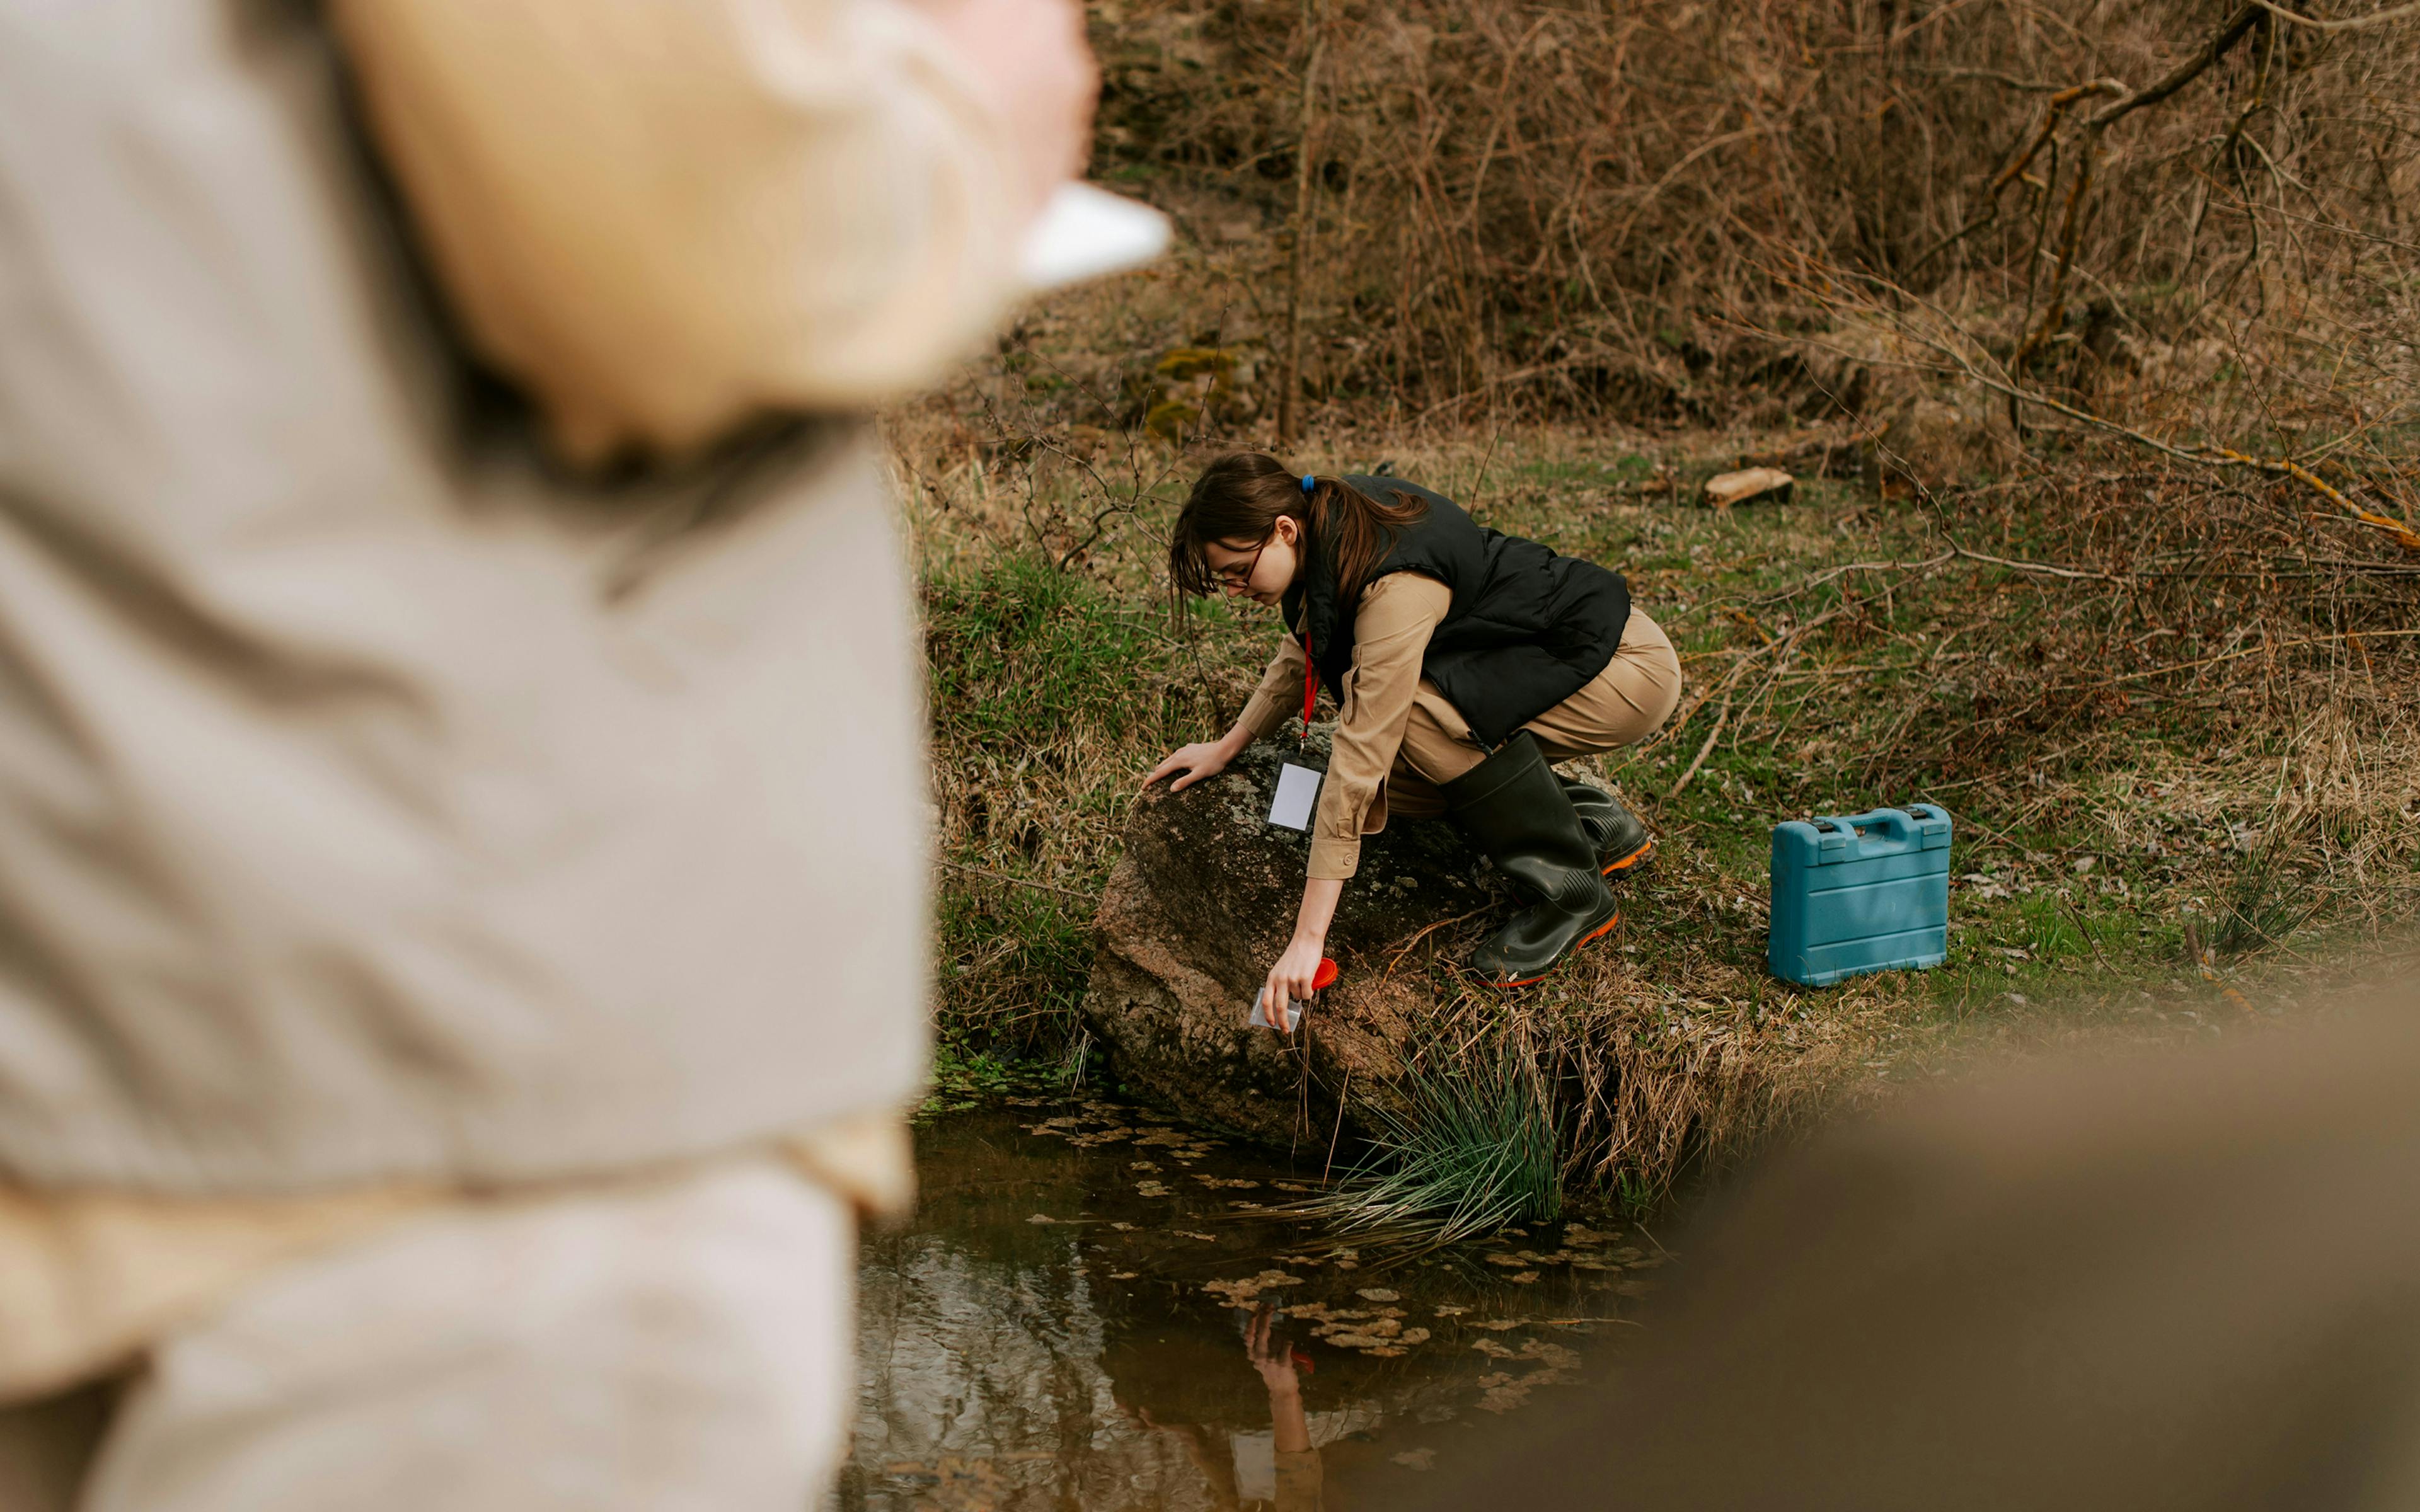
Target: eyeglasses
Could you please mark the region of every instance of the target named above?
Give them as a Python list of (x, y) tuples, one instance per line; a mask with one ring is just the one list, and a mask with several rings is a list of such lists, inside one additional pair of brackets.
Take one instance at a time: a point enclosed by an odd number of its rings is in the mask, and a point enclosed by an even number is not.
[(1213, 569), (1213, 576), (1224, 588), (1239, 589), (1247, 586), (1266, 546), (1275, 534), (1274, 530), (1269, 536), (1264, 538), (1255, 549), (1249, 559), (1238, 568)]

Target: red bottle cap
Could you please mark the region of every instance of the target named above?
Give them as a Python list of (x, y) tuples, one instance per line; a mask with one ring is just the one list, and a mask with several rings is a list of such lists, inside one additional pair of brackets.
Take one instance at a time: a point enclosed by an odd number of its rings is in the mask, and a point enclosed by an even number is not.
[(1322, 990), (1332, 984), (1337, 979), (1339, 972), (1336, 963), (1332, 959), (1322, 958), (1315, 971), (1312, 985), (1314, 991)]

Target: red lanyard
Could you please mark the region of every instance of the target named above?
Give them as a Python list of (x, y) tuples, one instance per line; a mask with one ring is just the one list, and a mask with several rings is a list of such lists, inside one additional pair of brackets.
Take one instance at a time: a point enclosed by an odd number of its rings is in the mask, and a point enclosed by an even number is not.
[(1307, 745), (1315, 702), (1315, 673), (1312, 662), (1311, 635), (1306, 625), (1303, 638), (1306, 666), (1305, 678), (1302, 739)]

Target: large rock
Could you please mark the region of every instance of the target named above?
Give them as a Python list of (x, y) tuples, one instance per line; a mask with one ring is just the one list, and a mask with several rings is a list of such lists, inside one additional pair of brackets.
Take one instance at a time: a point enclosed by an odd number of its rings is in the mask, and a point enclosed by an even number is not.
[[(1338, 1129), (1366, 1130), (1373, 1108), (1390, 1103), (1429, 1002), (1422, 971), (1403, 954), (1427, 927), (1505, 901), (1500, 881), (1445, 822), (1398, 819), (1364, 842), (1357, 875), (1347, 885), (1326, 945), (1342, 974), (1308, 1014), (1292, 1042), (1246, 1022), (1255, 995), (1291, 933), (1305, 880), (1309, 837), (1266, 823), (1279, 765), (1296, 747), (1287, 738), (1259, 743), (1224, 774), (1177, 794), (1156, 784), (1139, 799), (1096, 919), (1097, 952), (1083, 1011), (1124, 1083), (1187, 1119), (1276, 1145), (1328, 1144)], [(1326, 766), (1326, 734), (1314, 733), (1313, 764)]]

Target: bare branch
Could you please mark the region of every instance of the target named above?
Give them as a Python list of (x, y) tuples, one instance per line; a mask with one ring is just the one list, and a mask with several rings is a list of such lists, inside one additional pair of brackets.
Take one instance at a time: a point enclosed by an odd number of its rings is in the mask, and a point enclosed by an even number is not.
[(2255, 0), (2255, 4), (2277, 19), (2303, 27), (2329, 33), (2354, 31), (2420, 17), (2420, 3), (2406, 4), (2359, 17), (2333, 19), (2312, 17), (2300, 14), (2270, 0)]
[(2203, 47), (2154, 85), (2122, 98), (2092, 117), (2086, 124), (2094, 130), (2103, 130), (2132, 112), (2158, 103), (2178, 92), (2224, 56), (2261, 18), (2265, 9), (2275, 9), (2264, 0), (2251, 0), (2204, 43)]

